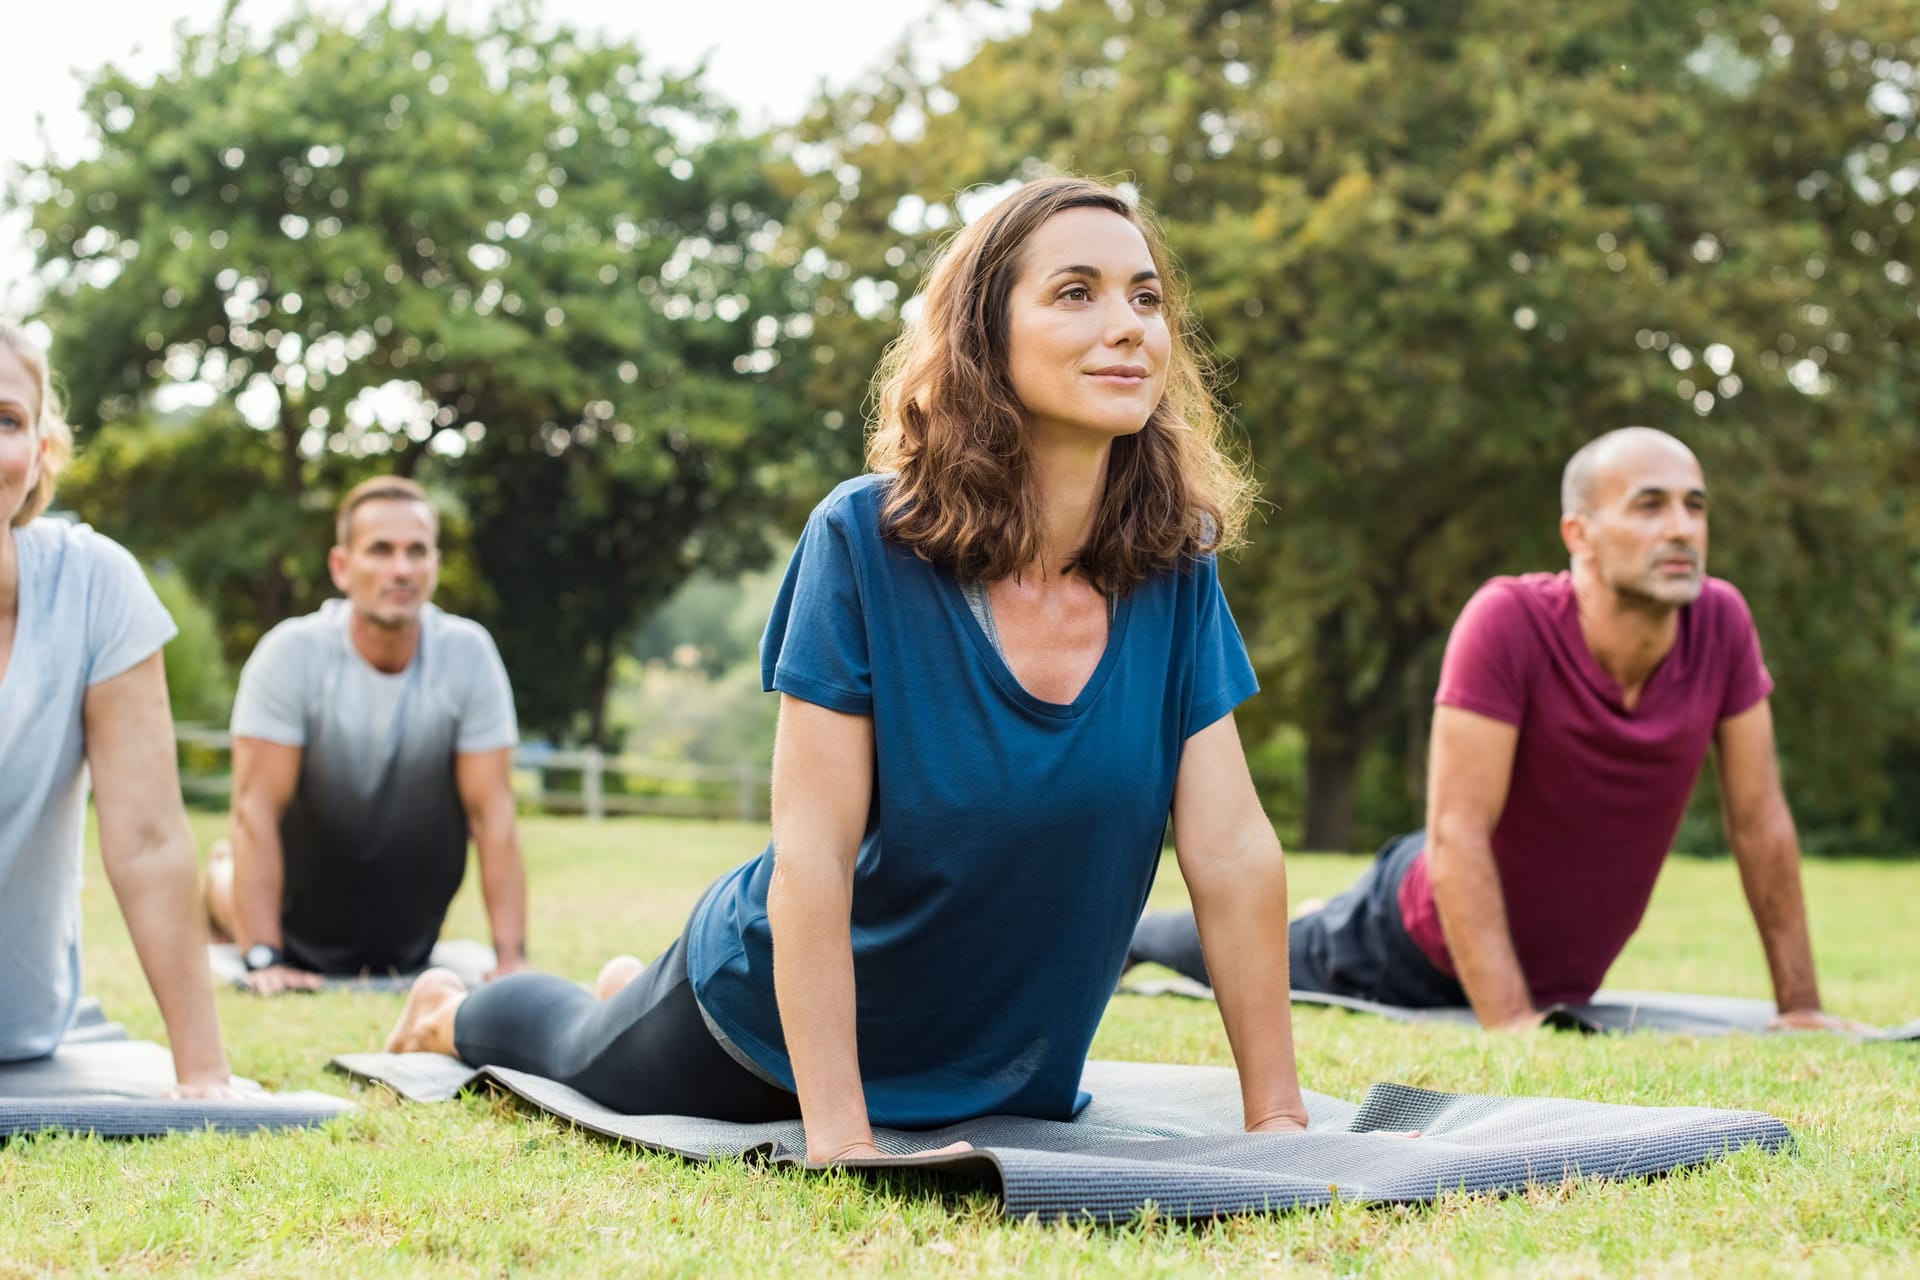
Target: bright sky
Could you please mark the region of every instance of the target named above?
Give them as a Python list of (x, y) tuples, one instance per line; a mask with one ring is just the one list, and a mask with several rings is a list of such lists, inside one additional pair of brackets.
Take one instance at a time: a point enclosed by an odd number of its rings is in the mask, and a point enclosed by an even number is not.
[[(551, 20), (636, 41), (653, 66), (684, 71), (707, 55), (709, 86), (740, 109), (750, 125), (797, 118), (823, 83), (839, 87), (886, 60), (905, 39), (923, 61), (949, 66), (963, 59), (982, 34), (1007, 30), (1024, 20), (977, 5), (961, 9), (940, 0), (546, 0), (545, 14)], [(77, 0), (73, 3), (10, 3), (5, 25), (6, 91), (0, 95), (0, 171), (10, 186), (15, 166), (53, 155), (67, 161), (84, 155), (91, 143), (79, 107), (83, 75), (108, 63), (149, 74), (170, 63), (176, 24), (206, 30), (217, 20), (226, 0)], [(0, 215), (0, 314), (15, 314), (32, 306), (31, 255), (23, 242), (24, 218)], [(447, 10), (457, 18), (476, 22), (495, 6), (483, 0), (394, 0), (401, 16)], [(239, 16), (256, 31), (272, 27), (297, 7), (293, 0), (240, 0)], [(311, 0), (310, 8), (330, 13), (364, 13), (371, 0)]]

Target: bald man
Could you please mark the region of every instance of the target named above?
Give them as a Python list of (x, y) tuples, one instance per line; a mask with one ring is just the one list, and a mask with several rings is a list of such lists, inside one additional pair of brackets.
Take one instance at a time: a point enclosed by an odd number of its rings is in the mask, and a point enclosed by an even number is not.
[[(1639, 924), (1709, 746), (1715, 746), (1727, 831), (1769, 966), (1782, 1028), (1850, 1029), (1822, 1012), (1804, 909), (1797, 834), (1780, 786), (1768, 698), (1772, 688), (1748, 607), (1734, 586), (1706, 575), (1707, 494), (1700, 464), (1681, 441), (1649, 428), (1625, 428), (1595, 439), (1572, 457), (1563, 473), (1561, 533), (1572, 563), (1568, 571), (1492, 579), (1467, 604), (1448, 639), (1432, 727), (1427, 830), (1390, 840), (1355, 887), (1291, 923), (1291, 986), (1408, 1007), (1470, 1006), (1484, 1026), (1508, 1030), (1537, 1026), (1547, 1005), (1589, 1000)], [(1150, 914), (1138, 928), (1131, 960), (1160, 962), (1205, 982), (1205, 964), (1190, 912)]]

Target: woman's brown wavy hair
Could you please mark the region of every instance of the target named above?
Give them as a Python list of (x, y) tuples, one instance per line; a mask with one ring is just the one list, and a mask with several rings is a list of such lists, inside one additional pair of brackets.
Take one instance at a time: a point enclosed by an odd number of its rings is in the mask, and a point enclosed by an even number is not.
[(1042, 552), (1040, 511), (1030, 476), (1025, 414), (1008, 377), (1009, 301), (1030, 238), (1052, 215), (1074, 208), (1101, 208), (1125, 218), (1142, 233), (1160, 276), (1171, 345), (1164, 395), (1141, 431), (1113, 441), (1105, 489), (1089, 539), (1068, 564), (1108, 594), (1123, 595), (1149, 575), (1240, 544), (1255, 488), (1243, 465), (1223, 449), (1223, 414), (1209, 387), (1211, 366), (1163, 239), (1149, 214), (1109, 186), (1075, 177), (1028, 181), (952, 238), (922, 288), (923, 311), (889, 349), (876, 374), (878, 415), (867, 449), (870, 469), (895, 476), (881, 513), (887, 537), (967, 579), (993, 581), (1032, 565)]

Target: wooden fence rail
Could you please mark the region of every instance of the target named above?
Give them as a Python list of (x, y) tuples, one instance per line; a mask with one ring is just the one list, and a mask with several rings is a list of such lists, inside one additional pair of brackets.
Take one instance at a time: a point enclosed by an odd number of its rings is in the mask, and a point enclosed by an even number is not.
[[(768, 815), (768, 779), (765, 770), (749, 765), (723, 766), (657, 761), (590, 748), (567, 751), (525, 746), (514, 753), (514, 789), (519, 802), (548, 812), (575, 813), (596, 821), (610, 814), (649, 814), (764, 821)], [(217, 726), (182, 723), (174, 726), (181, 757), (182, 793), (201, 802), (223, 802), (231, 793), (230, 734)]]

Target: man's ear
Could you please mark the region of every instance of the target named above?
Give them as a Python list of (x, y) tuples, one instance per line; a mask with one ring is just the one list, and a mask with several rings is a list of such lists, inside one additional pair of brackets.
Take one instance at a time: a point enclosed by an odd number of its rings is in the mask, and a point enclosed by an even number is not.
[(1560, 523), (1560, 531), (1563, 542), (1571, 558), (1577, 560), (1587, 551), (1589, 541), (1585, 515), (1574, 512), (1567, 512), (1562, 515)]
[(344, 595), (347, 591), (347, 549), (338, 544), (329, 549), (328, 560), (329, 572), (335, 588)]

